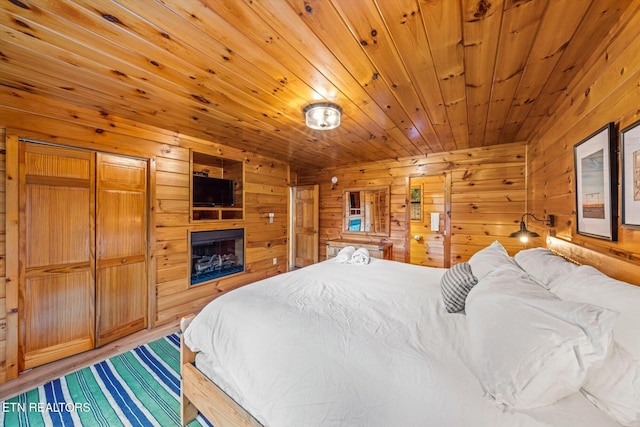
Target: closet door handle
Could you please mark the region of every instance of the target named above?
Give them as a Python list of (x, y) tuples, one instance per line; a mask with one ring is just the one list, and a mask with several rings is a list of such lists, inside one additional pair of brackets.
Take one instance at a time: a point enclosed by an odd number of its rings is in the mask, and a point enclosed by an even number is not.
[(128, 261), (126, 260), (128, 259), (124, 258), (122, 259), (121, 260), (121, 264), (124, 264)]

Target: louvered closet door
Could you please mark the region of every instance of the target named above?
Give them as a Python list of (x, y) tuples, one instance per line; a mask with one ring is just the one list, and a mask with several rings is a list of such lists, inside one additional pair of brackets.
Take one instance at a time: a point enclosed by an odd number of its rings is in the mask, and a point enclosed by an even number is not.
[(142, 160), (106, 154), (97, 153), (97, 176), (96, 259), (97, 267), (96, 271), (97, 347), (147, 327), (147, 307), (147, 162)]
[(94, 263), (93, 204), (94, 167), (93, 154), (89, 152), (21, 142), (20, 147), (20, 235), (23, 242), (20, 246), (19, 302), (19, 371), (24, 370), (90, 349), (94, 347)]

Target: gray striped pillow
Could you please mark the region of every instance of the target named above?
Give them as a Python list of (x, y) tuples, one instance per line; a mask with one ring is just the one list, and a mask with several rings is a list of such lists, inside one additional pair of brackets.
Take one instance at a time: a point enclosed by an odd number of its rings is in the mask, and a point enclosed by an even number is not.
[(469, 262), (464, 262), (453, 265), (443, 276), (441, 280), (441, 288), (444, 305), (448, 313), (458, 312), (464, 309), (467, 295), (474, 285), (479, 281), (473, 274)]

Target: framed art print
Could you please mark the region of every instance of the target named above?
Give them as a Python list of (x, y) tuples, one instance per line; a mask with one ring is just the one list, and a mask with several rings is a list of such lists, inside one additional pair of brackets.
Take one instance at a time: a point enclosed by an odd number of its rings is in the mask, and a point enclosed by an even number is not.
[(621, 147), (622, 189), (622, 226), (633, 228), (640, 228), (640, 120), (630, 126), (620, 131)]
[(422, 211), (421, 192), (421, 186), (419, 187), (411, 187), (410, 192), (410, 220), (421, 220), (422, 214), (421, 216)]
[(577, 233), (589, 236), (613, 241), (617, 241), (617, 178), (615, 132), (615, 126), (612, 121), (574, 146), (574, 162), (576, 189), (576, 197)]

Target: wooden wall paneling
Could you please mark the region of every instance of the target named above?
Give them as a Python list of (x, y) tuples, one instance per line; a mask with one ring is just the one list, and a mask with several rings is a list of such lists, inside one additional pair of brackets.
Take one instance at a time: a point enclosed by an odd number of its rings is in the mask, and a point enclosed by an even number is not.
[(224, 293), (242, 286), (268, 277), (275, 274), (271, 271), (264, 269), (259, 271), (249, 272), (240, 275), (236, 275), (224, 280), (214, 281), (205, 286), (196, 286), (190, 289), (189, 292), (181, 292), (166, 297), (158, 298), (158, 324), (164, 325), (179, 318), (188, 313), (194, 313), (202, 309), (208, 302)]
[(156, 177), (157, 185), (164, 185), (180, 187), (189, 187), (189, 174), (185, 175), (184, 173), (169, 172), (162, 170), (156, 171)]
[(158, 264), (155, 250), (157, 238), (156, 227), (156, 211), (154, 202), (156, 199), (156, 190), (157, 184), (156, 179), (157, 161), (154, 157), (148, 160), (148, 170), (147, 177), (148, 181), (147, 208), (147, 237), (146, 245), (147, 257), (147, 282), (146, 286), (147, 296), (147, 315), (146, 319), (148, 328), (152, 328), (156, 327), (157, 310), (155, 285), (157, 282)]
[[(159, 263), (158, 278), (158, 322), (163, 323), (175, 319), (184, 314), (195, 311), (194, 307), (201, 306), (217, 295), (245, 284), (286, 270), (287, 263), (288, 209), (288, 167), (279, 162), (267, 161), (224, 146), (206, 147), (192, 138), (186, 137), (185, 140), (191, 148), (216, 156), (224, 155), (245, 161), (244, 197), (245, 213), (244, 220), (225, 222), (211, 222), (207, 221), (193, 222), (186, 228), (178, 226), (176, 220), (167, 225), (174, 231), (164, 230), (164, 226), (157, 228), (160, 238), (167, 239), (158, 246), (158, 258), (167, 261)], [(180, 279), (181, 271), (189, 272), (188, 247), (187, 236), (189, 230), (221, 229), (243, 227), (245, 231), (245, 273), (194, 287), (189, 286), (187, 277)], [(175, 249), (181, 251), (184, 247), (184, 257), (168, 258)], [(268, 223), (268, 212), (275, 212), (274, 224)], [(277, 258), (277, 264), (273, 264), (273, 258)], [(185, 187), (186, 199), (189, 189)], [(181, 288), (179, 295), (174, 292)]]
[(0, 175), (1, 179), (0, 184), (0, 383), (6, 380), (6, 351), (7, 323), (7, 304), (6, 285), (7, 267), (6, 263), (7, 249), (7, 229), (6, 225), (7, 217), (7, 211), (6, 207), (7, 201), (7, 195), (6, 191), (7, 183), (5, 129), (0, 126)]
[[(498, 157), (487, 155), (486, 163), (481, 162), (452, 171), (451, 196), (451, 227), (452, 263), (465, 261), (476, 251), (496, 240), (500, 241), (511, 254), (522, 248), (522, 243), (508, 237), (510, 233), (516, 230), (520, 217), (525, 211), (524, 152), (512, 153), (513, 158), (504, 157), (504, 164), (490, 164)], [(521, 162), (513, 162), (519, 158)]]
[(613, 254), (604, 254), (598, 250), (594, 251), (587, 247), (562, 239), (551, 237), (548, 240), (547, 245), (550, 249), (559, 253), (581, 264), (590, 265), (610, 276), (615, 278), (635, 285), (640, 286), (640, 257), (636, 256), (631, 263)]
[[(391, 227), (389, 239), (394, 245), (394, 260), (405, 260), (407, 254), (408, 204), (407, 195), (408, 177), (423, 176), (444, 171), (451, 171), (451, 195), (450, 218), (452, 241), (450, 251), (452, 264), (466, 260), (488, 241), (500, 240), (511, 254), (524, 247), (518, 240), (507, 237), (510, 233), (517, 230), (520, 218), (525, 211), (525, 186), (524, 182), (526, 147), (522, 142), (488, 147), (484, 147), (381, 162), (361, 163), (337, 168), (297, 171), (299, 184), (319, 184), (320, 194), (320, 258), (326, 257), (324, 241), (341, 238), (342, 192), (344, 188), (389, 185), (391, 190)], [(330, 180), (332, 176), (338, 176), (338, 184), (332, 185)], [(453, 241), (454, 234), (465, 236), (462, 240)], [(466, 232), (466, 225), (472, 225), (473, 234)]]
[[(4, 341), (0, 347), (4, 350), (0, 355), (0, 365), (2, 369), (2, 379), (6, 381), (18, 377), (18, 332), (19, 318), (18, 309), (19, 303), (18, 299), (19, 271), (18, 255), (20, 251), (19, 226), (19, 174), (18, 159), (19, 144), (17, 136), (4, 133), (2, 140), (5, 160), (6, 226), (6, 275), (2, 284), (4, 288), (4, 297), (6, 332)], [(6, 161), (7, 158), (14, 159), (13, 161)]]
[[(621, 40), (616, 40), (615, 34), (622, 27), (628, 27), (629, 17), (637, 14), (638, 4), (628, 7), (624, 16), (621, 12), (622, 3), (617, 0), (603, 0), (591, 2), (588, 13), (583, 16), (575, 31), (580, 37), (573, 36), (570, 43), (565, 46), (566, 52), (562, 54), (556, 65), (555, 72), (550, 73), (544, 88), (531, 110), (530, 119), (525, 122), (515, 138), (519, 140), (523, 139), (523, 135), (533, 135), (526, 140), (534, 139), (536, 133), (544, 132), (544, 127), (558, 123), (548, 119), (562, 113), (564, 107), (562, 100), (573, 103), (581, 97), (576, 93), (571, 93), (576, 81), (581, 80), (576, 76), (592, 68), (594, 55), (603, 59), (608, 56), (609, 43), (625, 43), (631, 40), (625, 37)], [(578, 10), (569, 1), (572, 15)], [(564, 93), (562, 98), (557, 97), (557, 93)], [(563, 26), (571, 24), (563, 20)], [(604, 39), (605, 43), (599, 46), (599, 42)], [(567, 71), (570, 70), (577, 70), (573, 73)], [(583, 29), (590, 28), (589, 32)], [(623, 3), (627, 5), (632, 3)]]
[[(556, 215), (556, 225), (551, 231), (531, 222), (532, 229), (544, 236), (548, 233), (557, 237), (637, 264), (640, 257), (640, 231), (618, 227), (618, 242), (611, 242), (576, 234), (575, 189), (573, 146), (591, 133), (612, 120), (620, 129), (640, 118), (637, 101), (640, 97), (640, 71), (628, 72), (640, 68), (640, 59), (637, 54), (640, 49), (640, 14), (631, 13), (612, 31), (610, 44), (596, 48), (584, 69), (580, 70), (576, 78), (567, 89), (567, 95), (552, 109), (553, 113), (543, 122), (528, 147), (529, 167), (528, 175), (529, 187), (528, 192), (529, 204), (536, 207), (536, 211)], [(538, 238), (535, 243), (541, 246), (546, 244), (543, 238)]]
[[(72, 106), (32, 94), (24, 93), (17, 97), (2, 86), (0, 90), (3, 102), (0, 112), (0, 128), (6, 127), (9, 140), (17, 140), (17, 136), (82, 148), (151, 159), (150, 164), (155, 164), (155, 173), (150, 170), (150, 221), (149, 242), (150, 248), (149, 279), (152, 284), (149, 290), (150, 312), (149, 326), (168, 324), (183, 315), (197, 311), (217, 295), (256, 280), (286, 271), (288, 263), (288, 204), (289, 166), (284, 162), (221, 144), (215, 141), (209, 141), (114, 117), (76, 106)], [(189, 149), (195, 150), (244, 162), (249, 189), (244, 195), (248, 220), (193, 225), (189, 223)], [(202, 286), (189, 287), (188, 232), (192, 229), (210, 229), (244, 226), (246, 242), (249, 248), (245, 261), (248, 272)], [(17, 279), (3, 285), (2, 290), (7, 296), (6, 335), (9, 346), (17, 346), (17, 336), (11, 342), (11, 337), (17, 333), (17, 322), (13, 326), (11, 307), (17, 307), (17, 290), (15, 303), (11, 303), (11, 286), (17, 283)], [(10, 351), (0, 354), (0, 364), (6, 360), (6, 377), (17, 376), (17, 349), (15, 357)], [(18, 247), (18, 237), (10, 238), (18, 224), (16, 212), (15, 222), (7, 215), (7, 244)], [(7, 253), (7, 278), (18, 265)], [(7, 187), (12, 185), (12, 162), (7, 165)], [(268, 224), (268, 211), (276, 214), (274, 224)], [(6, 342), (0, 339), (0, 347), (4, 348)], [(279, 260), (275, 266), (272, 261), (275, 256)]]
[[(622, 33), (611, 39), (611, 43), (599, 47), (589, 58), (590, 62), (580, 71), (567, 90), (568, 95), (559, 102), (553, 115), (542, 124), (536, 133), (538, 136), (554, 137), (558, 140), (566, 140), (571, 147), (596, 129), (585, 128), (584, 124), (598, 119), (603, 124), (609, 121), (617, 121), (629, 113), (628, 107), (631, 102), (625, 94), (630, 92), (624, 89), (637, 81), (640, 67), (640, 59), (637, 54), (640, 35), (640, 14), (635, 13), (630, 16), (631, 22), (621, 21)], [(551, 118), (570, 117), (572, 122), (561, 123)], [(573, 128), (580, 121), (584, 122), (580, 128)], [(630, 97), (635, 98), (634, 92), (631, 90)], [(610, 116), (611, 120), (603, 119)], [(629, 73), (628, 70), (637, 70)], [(554, 146), (549, 145), (548, 150)]]
[[(73, 140), (74, 133), (84, 130), (89, 129), (80, 140), (97, 142), (96, 138), (109, 139), (110, 133), (105, 134), (100, 130), (109, 129), (117, 129), (114, 134), (125, 134), (136, 139), (138, 143), (133, 146), (121, 146), (120, 149), (125, 150), (123, 154), (133, 155), (142, 153), (151, 154), (158, 154), (163, 151), (171, 153), (170, 147), (178, 148), (179, 139), (177, 133), (164, 129), (156, 129), (138, 122), (134, 122), (109, 115), (107, 111), (91, 109), (51, 102), (49, 98), (29, 92), (22, 92), (18, 93), (4, 86), (0, 86), (0, 97), (3, 101), (0, 107), (4, 109), (3, 114), (13, 114), (2, 121), (5, 126), (10, 122), (13, 129), (21, 129), (25, 137), (31, 137), (35, 139), (47, 139), (39, 135), (37, 129), (28, 126), (30, 114), (40, 117), (39, 123), (51, 118), (51, 124), (58, 123), (57, 128), (66, 126), (65, 122), (60, 123), (59, 120), (71, 122), (66, 129), (71, 132), (65, 139)], [(57, 135), (49, 135), (50, 139), (56, 139)], [(87, 137), (93, 131), (93, 138)]]
[[(60, 119), (42, 116), (38, 114), (0, 106), (0, 125), (5, 125), (11, 134), (18, 135), (22, 138), (49, 142), (72, 147), (91, 149), (97, 151), (110, 152), (139, 157), (171, 156), (180, 158), (184, 155), (183, 148), (164, 143), (153, 142), (151, 132), (145, 132), (143, 137), (132, 135), (127, 131), (136, 129), (130, 126), (128, 130), (120, 129), (119, 123), (99, 118), (94, 125), (74, 123), (72, 115), (74, 110), (70, 110), (69, 116), (63, 114), (64, 118)], [(122, 144), (122, 136), (131, 137), (135, 143)], [(60, 113), (69, 111), (59, 105)], [(48, 103), (53, 102), (41, 97), (41, 102)], [(3, 96), (1, 85), (0, 87), (0, 96)], [(163, 134), (161, 139), (165, 139)]]

